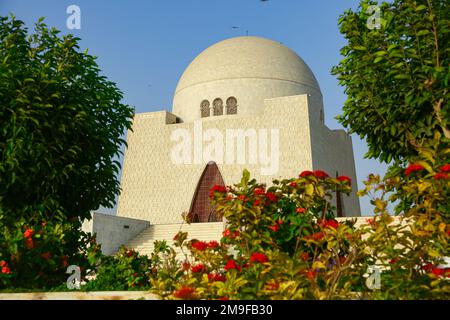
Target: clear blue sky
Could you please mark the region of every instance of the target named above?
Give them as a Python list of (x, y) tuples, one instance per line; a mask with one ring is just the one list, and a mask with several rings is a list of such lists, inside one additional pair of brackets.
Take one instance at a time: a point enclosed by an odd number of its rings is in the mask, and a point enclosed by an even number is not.
[[(257, 0), (131, 0), (127, 1), (87, 0), (0, 0), (0, 15), (12, 13), (31, 27), (39, 17), (46, 17), (46, 24), (57, 28), (64, 33), (72, 33), (81, 39), (81, 49), (89, 48), (89, 52), (99, 57), (98, 62), (105, 75), (117, 84), (124, 93), (124, 102), (134, 106), (137, 112), (145, 112), (163, 110), (171, 111), (172, 99), (178, 79), (191, 60), (205, 48), (223, 39), (246, 34), (270, 38), (281, 42), (298, 53), (312, 69), (320, 85), (324, 98), (326, 124), (332, 129), (342, 128), (333, 117), (339, 115), (346, 98), (336, 79), (330, 75), (330, 68), (340, 61), (339, 49), (346, 43), (338, 31), (337, 22), (339, 15), (349, 8), (356, 8), (358, 0), (271, 0), (264, 2)], [(364, 179), (370, 172), (384, 174), (386, 167), (375, 160), (369, 160), (362, 158), (367, 150), (366, 143), (353, 134), (353, 142), (358, 182), (358, 188), (362, 188)], [(66, 26), (66, 8), (72, 4), (78, 5), (81, 10), (81, 30), (68, 30)], [(360, 199), (363, 215), (373, 215), (368, 199)], [(236, 25), (240, 29), (231, 29)]]

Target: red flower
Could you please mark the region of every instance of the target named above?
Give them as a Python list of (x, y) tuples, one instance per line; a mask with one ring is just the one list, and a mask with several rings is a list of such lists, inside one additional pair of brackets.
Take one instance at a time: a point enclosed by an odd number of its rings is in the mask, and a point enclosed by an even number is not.
[(394, 258), (390, 260), (389, 263), (391, 264), (395, 264), (400, 260), (398, 258)]
[(208, 248), (212, 248), (213, 249), (219, 247), (219, 243), (216, 241), (211, 241), (207, 244)]
[(250, 262), (254, 262), (263, 263), (268, 262), (268, 259), (266, 255), (262, 253), (253, 253), (250, 258)]
[(229, 260), (228, 260), (224, 268), (227, 272), (228, 271), (232, 269), (235, 269), (239, 271), (241, 271), (241, 267), (234, 261), (236, 260), (231, 260), (233, 259)]
[(311, 171), (302, 171), (304, 172), (300, 173), (299, 177), (305, 177), (310, 176), (315, 174)]
[(44, 252), (46, 253), (42, 253), (41, 256), (44, 260), (48, 261), (49, 260), (51, 256), (50, 252)]
[(173, 295), (177, 298), (182, 299), (188, 299), (193, 298), (195, 293), (195, 289), (190, 287), (183, 287), (176, 291), (175, 291)]
[(190, 263), (186, 261), (185, 260), (182, 264), (182, 270), (186, 271), (190, 269)]
[(200, 263), (201, 264), (198, 264), (192, 267), (191, 270), (192, 272), (197, 273), (205, 271), (206, 269), (204, 265)]
[(134, 277), (138, 277), (138, 273), (134, 273), (133, 275)]
[(256, 199), (253, 204), (253, 206), (259, 206), (260, 204), (260, 200), (258, 199)]
[(439, 268), (433, 267), (435, 268), (432, 268), (431, 272), (436, 276), (438, 277), (444, 275), (446, 270), (443, 268)]
[(312, 239), (316, 241), (317, 241), (321, 240), (324, 236), (323, 232), (317, 232), (315, 233), (310, 236), (306, 237), (306, 239)]
[(24, 233), (23, 236), (24, 234), (24, 238), (31, 238), (33, 236), (34, 232), (32, 229), (27, 228)]
[(428, 271), (432, 269), (433, 269), (433, 264), (429, 263), (428, 263), (423, 266), (422, 267), (423, 270)]
[(276, 202), (277, 200), (277, 198), (274, 193), (270, 192), (269, 191), (266, 195), (267, 199), (272, 202)]
[(1, 273), (6, 274), (11, 274), (11, 271), (9, 267), (7, 266), (6, 266), (1, 269)]
[(132, 250), (128, 250), (127, 252), (127, 256), (130, 257), (133, 255), (133, 251)]
[(309, 254), (306, 252), (302, 252), (300, 255), (301, 259), (305, 261), (309, 260)]
[(277, 232), (279, 230), (279, 226), (280, 225), (276, 224), (272, 226), (267, 227), (270, 229), (275, 232)]
[(6, 261), (2, 260), (1, 259), (0, 264), (1, 269), (3, 267), (8, 266), (8, 263)]
[(320, 179), (324, 179), (330, 176), (325, 172), (320, 170), (315, 170), (313, 173), (316, 178)]
[(337, 229), (339, 225), (339, 222), (333, 219), (329, 220), (324, 220), (320, 222), (320, 225), (324, 228), (331, 227), (329, 228)]
[(222, 300), (225, 301), (230, 299), (227, 297), (220, 297), (216, 300)]
[(296, 213), (301, 214), (306, 212), (307, 210), (304, 208), (296, 208)]
[(411, 174), (413, 172), (415, 172), (423, 170), (425, 168), (422, 165), (418, 164), (411, 164), (406, 168), (405, 173), (406, 177), (407, 176)]
[(239, 232), (238, 231), (234, 231), (233, 234), (229, 229), (225, 229), (227, 230), (224, 230), (223, 235), (225, 237), (233, 238), (238, 236), (239, 234)]
[(315, 278), (316, 274), (317, 273), (313, 270), (308, 270), (306, 273), (306, 274), (309, 280), (310, 278), (311, 280)]
[(33, 240), (30, 236), (30, 238), (26, 238), (25, 243), (26, 247), (31, 250), (32, 248), (33, 250), (34, 244)]
[(201, 241), (196, 241), (192, 243), (192, 247), (197, 250), (200, 251), (204, 251), (208, 246), (205, 242)]
[(268, 283), (267, 286), (267, 290), (278, 290), (279, 288), (279, 284), (275, 282), (270, 282), (272, 283)]
[(67, 267), (68, 265), (68, 258), (66, 255), (62, 257), (62, 263), (63, 267)]
[(446, 173), (450, 172), (450, 164), (447, 164), (443, 166), (440, 168), (440, 171)]
[(211, 281), (224, 282), (226, 281), (226, 277), (223, 275), (213, 273), (209, 273), (211, 274), (208, 274), (208, 279)]
[(262, 188), (258, 188), (260, 187), (254, 189), (254, 194), (257, 195), (263, 195), (265, 194), (265, 190)]
[(214, 197), (214, 193), (216, 192), (223, 193), (227, 192), (226, 187), (224, 186), (214, 185), (210, 190), (209, 195), (211, 198)]
[(294, 188), (297, 187), (297, 183), (295, 182), (291, 182), (289, 185)]
[(342, 182), (348, 182), (350, 185), (352, 181), (348, 176), (340, 176), (336, 178), (338, 179), (337, 180), (341, 181)]
[(448, 174), (444, 173), (443, 173), (439, 172), (441, 173), (436, 173), (433, 178), (436, 180), (444, 180), (449, 179), (450, 176)]
[(244, 202), (246, 201), (246, 199), (244, 195), (240, 195), (238, 196), (239, 200), (240, 200)]

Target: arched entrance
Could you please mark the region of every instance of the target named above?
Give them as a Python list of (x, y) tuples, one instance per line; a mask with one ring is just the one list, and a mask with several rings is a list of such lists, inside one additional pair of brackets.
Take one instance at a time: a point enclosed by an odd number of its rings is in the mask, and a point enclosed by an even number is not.
[(209, 196), (210, 189), (215, 185), (225, 186), (224, 182), (219, 169), (215, 162), (211, 161), (206, 166), (201, 176), (197, 185), (196, 190), (194, 194), (189, 212), (193, 222), (213, 222), (222, 221), (216, 215), (213, 207), (211, 204)]

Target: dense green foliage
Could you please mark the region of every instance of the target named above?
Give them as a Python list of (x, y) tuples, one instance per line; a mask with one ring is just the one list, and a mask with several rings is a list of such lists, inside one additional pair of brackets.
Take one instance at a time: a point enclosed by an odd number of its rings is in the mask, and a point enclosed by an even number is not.
[[(79, 52), (78, 39), (70, 35), (60, 37), (56, 29), (48, 29), (41, 19), (36, 25), (34, 33), (30, 34), (21, 21), (14, 18), (0, 17), (0, 261), (7, 263), (11, 273), (1, 275), (0, 286), (37, 287), (57, 282), (66, 277), (64, 273), (67, 263), (83, 266), (87, 261), (86, 251), (81, 255), (80, 250), (86, 249), (92, 240), (81, 232), (81, 221), (89, 217), (90, 212), (102, 205), (112, 207), (119, 190), (117, 175), (121, 165), (114, 159), (121, 154), (120, 147), (125, 142), (121, 138), (125, 130), (130, 128), (134, 109), (121, 103), (122, 94), (113, 83), (102, 76), (94, 57), (84, 52)], [(38, 258), (43, 253), (44, 260)]]
[(369, 150), (367, 156), (385, 161), (398, 160), (402, 161), (417, 154), (417, 148), (433, 138), (434, 131), (438, 130), (445, 138), (440, 142), (448, 144), (450, 137), (450, 108), (449, 104), (450, 58), (450, 7), (447, 0), (395, 0), (390, 3), (385, 2), (380, 5), (381, 21), (381, 28), (368, 29), (367, 22), (373, 13), (366, 9), (376, 1), (363, 0), (357, 11), (348, 10), (339, 20), (340, 30), (348, 42), (340, 51), (344, 58), (333, 70), (348, 97), (344, 107), (344, 113), (337, 120), (352, 132), (367, 140)]
[(139, 255), (136, 251), (130, 250), (122, 246), (118, 252), (112, 256), (106, 256), (102, 255), (98, 261), (98, 267), (95, 271), (95, 278), (87, 283), (83, 288), (83, 290), (90, 291), (111, 291), (134, 290), (143, 290), (149, 288), (149, 278), (151, 270), (151, 261), (147, 256)]

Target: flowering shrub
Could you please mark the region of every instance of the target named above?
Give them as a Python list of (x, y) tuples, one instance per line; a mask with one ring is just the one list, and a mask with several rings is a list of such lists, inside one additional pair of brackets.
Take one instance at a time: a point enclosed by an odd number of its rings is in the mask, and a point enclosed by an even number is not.
[(83, 278), (95, 266), (96, 256), (100, 253), (100, 249), (92, 236), (81, 231), (81, 223), (73, 220), (59, 221), (44, 220), (45, 214), (37, 210), (27, 219), (18, 219), (18, 221), (4, 221), (7, 219), (0, 219), (0, 260), (2, 267), (0, 271), (0, 289), (26, 288), (45, 289), (51, 288), (65, 282), (68, 276), (66, 272), (68, 266), (72, 264), (80, 266)]
[(348, 194), (351, 190), (351, 180), (347, 177), (331, 178), (323, 171), (306, 171), (301, 173), (298, 178), (279, 181), (275, 180), (273, 186), (269, 188), (250, 179), (249, 173), (246, 170), (240, 183), (232, 187), (224, 188), (213, 187), (210, 194), (217, 213), (227, 219), (228, 227), (224, 232), (220, 243), (194, 240), (187, 241), (187, 233), (180, 232), (175, 237), (175, 243), (185, 254), (185, 260), (180, 263), (176, 258), (175, 250), (164, 245), (158, 247), (154, 255), (161, 258), (159, 264), (154, 266), (157, 271), (152, 276), (152, 290), (164, 298), (178, 299), (316, 299), (351, 296), (351, 290), (362, 285), (362, 278), (350, 271), (349, 267), (359, 256), (359, 252), (351, 248), (351, 239), (358, 238), (358, 231), (354, 229), (351, 222), (339, 223), (334, 219), (333, 208), (330, 203), (332, 192), (336, 190)]
[[(369, 257), (371, 263), (379, 266), (384, 270), (381, 276), (382, 290), (372, 292), (372, 298), (395, 299), (393, 298), (412, 299), (437, 298), (448, 299), (450, 292), (449, 276), (450, 272), (449, 266), (444, 266), (444, 257), (450, 257), (449, 247), (450, 225), (450, 185), (448, 156), (450, 149), (441, 147), (440, 134), (436, 133), (435, 142), (426, 147), (420, 147), (418, 156), (404, 169), (400, 167), (393, 167), (384, 179), (377, 176), (371, 175), (366, 183), (366, 188), (360, 191), (360, 195), (371, 195), (375, 206), (375, 217), (370, 221), (364, 232), (367, 238), (364, 242), (371, 250)], [(395, 223), (389, 213), (388, 203), (397, 203), (394, 209), (395, 213), (399, 215), (401, 223)]]
[[(447, 299), (450, 292), (449, 281), (450, 269), (442, 265), (444, 257), (449, 257), (448, 242), (450, 233), (449, 180), (450, 164), (445, 162), (449, 149), (439, 152), (431, 148), (423, 148), (421, 158), (404, 169), (399, 167), (393, 170), (383, 179), (377, 176), (370, 175), (359, 195), (370, 195), (375, 206), (375, 216), (362, 226), (356, 229), (353, 221), (338, 222), (334, 218), (334, 208), (330, 203), (332, 191), (337, 190), (343, 193), (351, 192), (351, 180), (347, 177), (330, 178), (324, 171), (303, 171), (298, 178), (277, 181), (269, 188), (251, 179), (246, 170), (240, 183), (231, 187), (212, 188), (210, 196), (218, 214), (226, 218), (228, 224), (220, 243), (194, 240), (187, 241), (187, 233), (180, 232), (175, 237), (175, 244), (184, 254), (184, 262), (177, 261), (175, 250), (161, 242), (154, 254), (158, 262), (151, 277), (152, 291), (167, 299)], [(380, 269), (380, 287), (370, 286), (367, 278), (372, 268)], [(388, 203), (396, 203), (395, 212), (400, 215), (398, 223), (388, 212)]]

